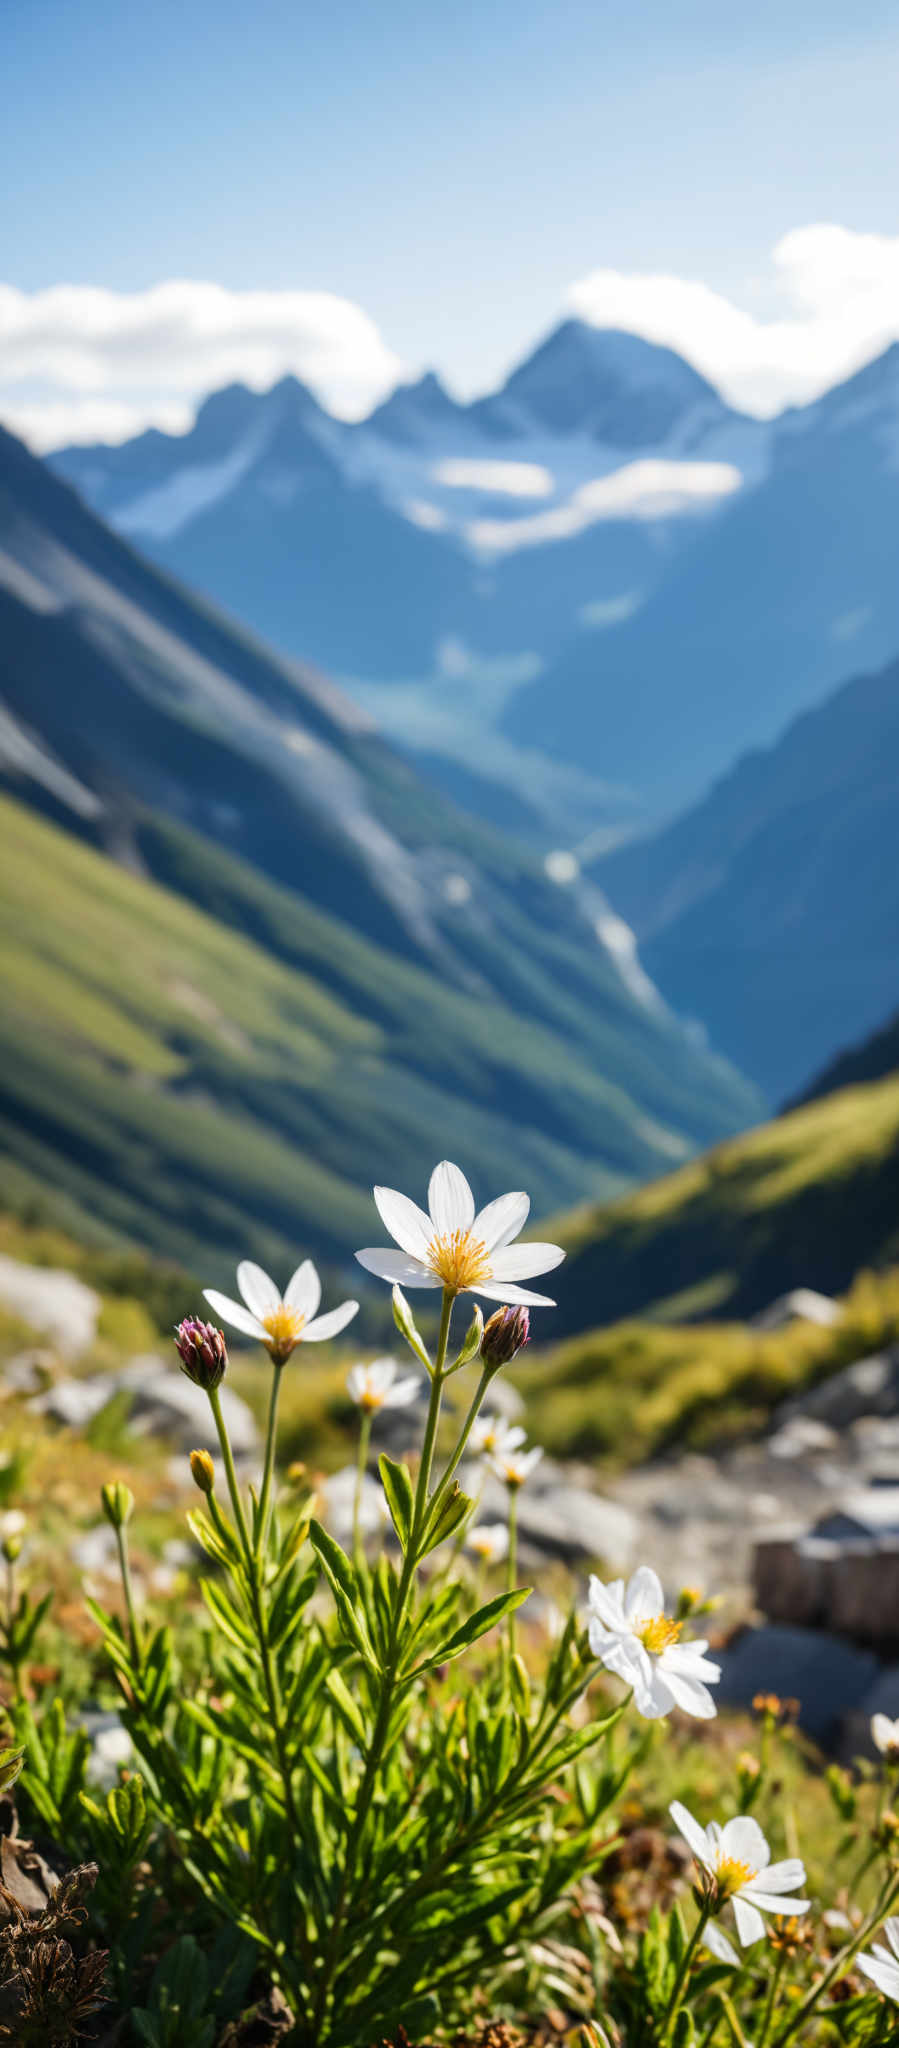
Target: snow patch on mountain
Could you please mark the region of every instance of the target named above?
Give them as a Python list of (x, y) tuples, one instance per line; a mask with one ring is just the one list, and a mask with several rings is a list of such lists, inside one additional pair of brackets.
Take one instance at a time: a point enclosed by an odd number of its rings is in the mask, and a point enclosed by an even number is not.
[(200, 465), (189, 464), (177, 471), (167, 482), (148, 491), (117, 512), (115, 523), (123, 533), (159, 540), (172, 538), (194, 518), (228, 495), (250, 470), (266, 449), (272, 438), (273, 421), (264, 416), (252, 426), (226, 457), (215, 463)]
[(646, 458), (624, 466), (603, 477), (594, 478), (578, 487), (566, 504), (518, 520), (482, 519), (473, 521), (466, 530), (469, 541), (478, 551), (493, 553), (567, 539), (602, 520), (656, 521), (710, 509), (742, 487), (742, 474), (733, 464), (676, 462)]

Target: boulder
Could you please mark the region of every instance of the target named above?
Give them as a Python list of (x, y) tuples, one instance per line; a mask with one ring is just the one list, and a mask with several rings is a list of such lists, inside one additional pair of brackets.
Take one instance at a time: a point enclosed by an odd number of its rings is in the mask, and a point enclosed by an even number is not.
[(841, 1319), (843, 1311), (839, 1303), (829, 1297), (809, 1288), (799, 1287), (778, 1298), (765, 1309), (750, 1319), (750, 1327), (763, 1331), (776, 1331), (798, 1320), (810, 1321), (824, 1327), (830, 1327)]
[[(183, 1374), (155, 1355), (136, 1357), (125, 1368), (76, 1380), (61, 1381), (28, 1404), (35, 1410), (74, 1429), (84, 1429), (117, 1394), (126, 1393), (130, 1400), (130, 1425), (138, 1434), (154, 1434), (174, 1441), (183, 1452), (196, 1447), (216, 1448), (218, 1438), (206, 1394)], [(224, 1384), (220, 1391), (221, 1406), (236, 1459), (251, 1457), (258, 1451), (259, 1435), (254, 1417), (246, 1402)]]
[(101, 1304), (100, 1294), (69, 1272), (27, 1264), (0, 1253), (0, 1304), (34, 1330), (48, 1337), (59, 1352), (68, 1357), (76, 1357), (94, 1341)]
[(829, 1424), (836, 1430), (844, 1429), (863, 1416), (894, 1416), (899, 1408), (899, 1346), (856, 1361), (785, 1404), (779, 1410), (775, 1419), (779, 1425), (798, 1415), (814, 1417)]

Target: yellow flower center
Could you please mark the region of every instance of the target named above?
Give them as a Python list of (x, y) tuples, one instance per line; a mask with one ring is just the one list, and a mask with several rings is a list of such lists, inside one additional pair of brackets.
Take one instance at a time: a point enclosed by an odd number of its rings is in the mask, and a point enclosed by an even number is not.
[(662, 1614), (647, 1621), (637, 1632), (640, 1640), (650, 1655), (659, 1656), (679, 1640), (682, 1630), (683, 1624)]
[(717, 1865), (715, 1875), (719, 1899), (723, 1900), (738, 1892), (758, 1874), (748, 1863), (737, 1859), (724, 1857)]
[(491, 1266), (484, 1242), (472, 1238), (470, 1231), (458, 1231), (435, 1235), (428, 1246), (427, 1261), (432, 1271), (441, 1281), (445, 1289), (456, 1294), (490, 1279)]
[(377, 1412), (383, 1404), (384, 1394), (366, 1385), (361, 1395), (359, 1404), (363, 1411), (370, 1414)]
[(275, 1362), (284, 1362), (300, 1338), (305, 1319), (301, 1312), (291, 1308), (282, 1302), (276, 1309), (262, 1319), (267, 1335), (267, 1346)]

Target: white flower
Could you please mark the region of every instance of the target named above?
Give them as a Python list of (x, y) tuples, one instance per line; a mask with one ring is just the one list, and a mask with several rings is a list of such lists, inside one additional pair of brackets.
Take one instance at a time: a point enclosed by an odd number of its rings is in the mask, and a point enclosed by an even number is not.
[(704, 1638), (680, 1642), (682, 1623), (665, 1616), (661, 1584), (653, 1569), (642, 1565), (632, 1576), (625, 1591), (623, 1579), (606, 1584), (591, 1575), (588, 1600), (590, 1648), (603, 1664), (632, 1687), (636, 1708), (645, 1718), (661, 1718), (677, 1707), (698, 1718), (713, 1718), (717, 1711), (707, 1685), (720, 1679), (720, 1667), (706, 1658), (707, 1642)]
[(490, 1456), (488, 1462), (495, 1475), (510, 1489), (516, 1489), (523, 1485), (543, 1456), (542, 1446), (533, 1446), (527, 1452), (516, 1447), (504, 1449)]
[(472, 1427), (469, 1439), (469, 1447), (475, 1453), (486, 1456), (500, 1456), (517, 1449), (524, 1443), (526, 1434), (522, 1427), (506, 1423), (501, 1417), (483, 1415), (478, 1417)]
[(509, 1534), (507, 1525), (503, 1523), (488, 1524), (482, 1522), (471, 1527), (466, 1537), (466, 1546), (487, 1564), (499, 1562), (507, 1556), (509, 1547)]
[(702, 1941), (704, 1945), (715, 1959), (732, 1967), (740, 1967), (740, 1957), (723, 1931), (714, 1920), (708, 1922), (703, 1932)]
[(566, 1256), (560, 1247), (548, 1244), (511, 1245), (527, 1221), (530, 1199), (522, 1192), (508, 1193), (491, 1202), (476, 1215), (473, 1194), (463, 1173), (449, 1161), (443, 1161), (432, 1173), (428, 1190), (429, 1215), (396, 1190), (375, 1186), (374, 1198), (383, 1222), (401, 1249), (365, 1248), (355, 1254), (365, 1269), (400, 1287), (444, 1288), (454, 1295), (467, 1291), (506, 1304), (555, 1306), (550, 1298), (523, 1290), (517, 1282), (553, 1269)]
[(357, 1312), (358, 1302), (349, 1300), (320, 1317), (316, 1316), (321, 1294), (321, 1284), (315, 1266), (307, 1259), (296, 1269), (282, 1297), (272, 1279), (252, 1261), (242, 1261), (237, 1267), (237, 1284), (244, 1301), (237, 1302), (213, 1289), (204, 1290), (205, 1299), (223, 1320), (262, 1343), (276, 1362), (283, 1363), (299, 1341), (325, 1341), (341, 1332)]
[(723, 1827), (714, 1822), (704, 1829), (681, 1803), (674, 1800), (668, 1809), (677, 1827), (710, 1883), (715, 1912), (732, 1900), (738, 1938), (745, 1948), (763, 1937), (765, 1929), (761, 1913), (800, 1915), (808, 1909), (808, 1900), (783, 1897), (805, 1882), (806, 1873), (801, 1860), (793, 1858), (770, 1864), (770, 1848), (757, 1822), (749, 1816), (732, 1817)]
[(354, 1365), (347, 1375), (347, 1390), (352, 1400), (368, 1414), (373, 1414), (384, 1408), (397, 1408), (406, 1406), (414, 1401), (422, 1384), (420, 1376), (414, 1374), (397, 1379), (398, 1367), (392, 1357), (383, 1357), (366, 1364), (361, 1362)]
[(0, 1513), (0, 1542), (4, 1542), (8, 1539), (18, 1537), (26, 1530), (26, 1516), (21, 1510), (11, 1509)]
[(883, 1713), (875, 1713), (870, 1722), (871, 1737), (877, 1750), (892, 1762), (899, 1762), (899, 1719), (893, 1721)]
[(885, 1921), (882, 1931), (886, 1936), (889, 1947), (877, 1942), (870, 1952), (861, 1952), (856, 1959), (858, 1968), (888, 1997), (899, 2004), (899, 1917), (894, 1916)]

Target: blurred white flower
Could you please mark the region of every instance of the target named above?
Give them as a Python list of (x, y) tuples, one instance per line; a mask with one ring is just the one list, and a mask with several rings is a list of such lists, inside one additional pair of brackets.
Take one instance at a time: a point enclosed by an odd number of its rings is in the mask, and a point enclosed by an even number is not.
[(127, 1766), (132, 1758), (133, 1750), (131, 1737), (116, 1717), (108, 1725), (102, 1726), (93, 1734), (90, 1751), (86, 1760), (85, 1776), (88, 1783), (104, 1791), (109, 1791), (118, 1781), (120, 1768)]
[(26, 1515), (20, 1510), (11, 1509), (0, 1513), (0, 1543), (23, 1534), (26, 1527)]
[(507, 1424), (501, 1417), (482, 1415), (477, 1418), (472, 1428), (469, 1439), (469, 1448), (475, 1453), (487, 1456), (501, 1456), (520, 1447), (525, 1442), (526, 1432), (521, 1426)]
[(321, 1284), (314, 1264), (307, 1259), (296, 1269), (282, 1297), (272, 1279), (252, 1261), (242, 1261), (237, 1268), (237, 1283), (243, 1302), (235, 1301), (213, 1289), (204, 1289), (205, 1299), (223, 1320), (262, 1343), (276, 1362), (283, 1363), (299, 1341), (323, 1341), (338, 1335), (357, 1312), (358, 1302), (349, 1300), (322, 1316), (316, 1316), (321, 1294)]
[(899, 1917), (894, 1916), (886, 1920), (881, 1931), (886, 1935), (888, 1947), (881, 1943), (875, 1943), (871, 1951), (861, 1952), (856, 1959), (858, 1968), (889, 1998), (899, 2004)]
[(722, 1929), (714, 1920), (707, 1923), (702, 1936), (703, 1944), (716, 1960), (734, 1967), (740, 1967), (740, 1956)]
[(899, 1761), (899, 1719), (893, 1720), (882, 1713), (875, 1713), (870, 1722), (871, 1737), (877, 1750), (891, 1761), (895, 1762)]
[(783, 1897), (805, 1882), (806, 1873), (801, 1860), (791, 1858), (771, 1865), (769, 1846), (757, 1822), (747, 1815), (729, 1819), (723, 1827), (714, 1821), (704, 1829), (681, 1803), (675, 1800), (668, 1809), (679, 1831), (711, 1885), (714, 1909), (717, 1913), (728, 1900), (732, 1901), (738, 1938), (745, 1948), (763, 1937), (765, 1930), (762, 1913), (798, 1915), (808, 1910), (808, 1900)]
[(509, 1532), (506, 1523), (498, 1523), (492, 1524), (482, 1523), (473, 1525), (466, 1536), (466, 1547), (488, 1564), (499, 1562), (507, 1556), (509, 1548)]
[(508, 1448), (490, 1456), (488, 1462), (492, 1471), (510, 1489), (517, 1489), (523, 1485), (543, 1456), (542, 1446), (532, 1446), (527, 1452), (518, 1447)]
[(407, 1406), (415, 1400), (421, 1385), (421, 1377), (415, 1374), (397, 1379), (398, 1369), (396, 1362), (391, 1357), (383, 1357), (366, 1364), (361, 1362), (354, 1365), (347, 1375), (347, 1390), (352, 1400), (366, 1413), (373, 1414), (384, 1408), (397, 1408)]
[(717, 1710), (707, 1685), (720, 1679), (720, 1667), (704, 1656), (709, 1644), (704, 1638), (680, 1642), (683, 1623), (665, 1616), (662, 1587), (655, 1571), (643, 1565), (633, 1574), (625, 1590), (623, 1579), (605, 1584), (591, 1575), (588, 1595), (590, 1648), (603, 1664), (633, 1688), (634, 1702), (641, 1715), (651, 1719), (665, 1716), (676, 1707), (698, 1718), (713, 1718)]
[(374, 1197), (380, 1216), (401, 1251), (368, 1247), (355, 1253), (361, 1265), (377, 1276), (402, 1287), (444, 1288), (454, 1295), (467, 1291), (506, 1304), (555, 1306), (550, 1298), (524, 1290), (516, 1283), (555, 1268), (566, 1255), (560, 1247), (549, 1244), (512, 1245), (528, 1218), (529, 1196), (517, 1191), (497, 1198), (476, 1214), (473, 1194), (461, 1169), (445, 1160), (432, 1173), (428, 1190), (429, 1215), (403, 1194), (391, 1189), (375, 1186)]

